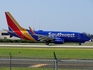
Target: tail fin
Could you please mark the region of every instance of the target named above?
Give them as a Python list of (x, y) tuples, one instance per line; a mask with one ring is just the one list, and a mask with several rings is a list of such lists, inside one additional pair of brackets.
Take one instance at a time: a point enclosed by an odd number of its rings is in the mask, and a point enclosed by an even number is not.
[(18, 23), (9, 12), (5, 12), (5, 14), (8, 26), (9, 30), (16, 31), (23, 30), (21, 31), (25, 30), (25, 29), (21, 27)]
[(29, 27), (31, 33), (34, 34), (35, 34), (31, 27)]

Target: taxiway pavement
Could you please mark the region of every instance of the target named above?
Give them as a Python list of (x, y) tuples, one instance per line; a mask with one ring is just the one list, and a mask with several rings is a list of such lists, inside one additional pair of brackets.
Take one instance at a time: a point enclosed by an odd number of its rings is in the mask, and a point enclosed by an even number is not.
[(93, 48), (93, 46), (84, 46), (80, 45), (82, 46), (76, 45), (78, 46), (75, 45), (71, 45), (73, 46), (69, 45), (45, 45), (35, 44), (37, 45), (33, 44), (26, 44), (22, 43), (24, 44), (11, 43), (0, 43), (0, 47), (25, 47), (38, 48)]
[[(56, 60), (52, 60), (46, 59), (48, 60), (42, 59), (11, 59), (11, 66), (13, 67), (20, 67), (33, 68), (43, 68), (41, 69), (46, 68), (54, 68), (55, 64), (54, 65), (55, 61)], [(70, 69), (74, 69), (83, 70), (81, 69), (88, 70), (93, 70), (93, 60), (58, 60), (58, 65), (57, 63), (59, 69), (60, 68), (64, 68), (67, 69), (65, 68)], [(7, 67), (9, 67), (10, 65), (10, 59), (0, 59), (0, 66)]]

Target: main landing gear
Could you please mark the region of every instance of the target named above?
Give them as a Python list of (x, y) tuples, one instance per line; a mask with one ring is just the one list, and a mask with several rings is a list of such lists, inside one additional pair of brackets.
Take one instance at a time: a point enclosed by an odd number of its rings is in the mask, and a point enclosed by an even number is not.
[(45, 44), (48, 45), (49, 45), (49, 41), (45, 41)]

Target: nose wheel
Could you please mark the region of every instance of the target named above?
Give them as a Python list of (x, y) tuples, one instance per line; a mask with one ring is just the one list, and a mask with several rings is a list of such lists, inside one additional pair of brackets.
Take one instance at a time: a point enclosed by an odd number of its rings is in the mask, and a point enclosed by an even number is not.
[(80, 45), (81, 45), (80, 41), (79, 44)]

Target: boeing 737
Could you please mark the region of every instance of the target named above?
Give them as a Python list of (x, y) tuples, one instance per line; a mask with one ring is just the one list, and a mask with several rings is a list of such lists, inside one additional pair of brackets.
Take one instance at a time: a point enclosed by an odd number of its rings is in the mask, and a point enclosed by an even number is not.
[(10, 30), (7, 30), (9, 35), (10, 35), (11, 38), (13, 36), (18, 37), (26, 40), (30, 40), (36, 42), (43, 42), (47, 45), (49, 45), (50, 42), (51, 44), (51, 42), (55, 44), (64, 44), (66, 42), (78, 42), (80, 46), (82, 44), (80, 43), (85, 43), (85, 42), (90, 40), (90, 38), (86, 35), (82, 33), (77, 32), (73, 32), (59, 31), (48, 31), (38, 30), (36, 31), (31, 29), (31, 27), (28, 28), (30, 29), (26, 29), (20, 26), (18, 23), (9, 12), (5, 12), (6, 20), (7, 20), (8, 28)]

